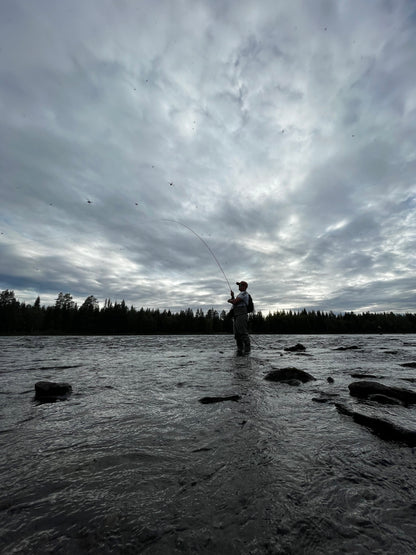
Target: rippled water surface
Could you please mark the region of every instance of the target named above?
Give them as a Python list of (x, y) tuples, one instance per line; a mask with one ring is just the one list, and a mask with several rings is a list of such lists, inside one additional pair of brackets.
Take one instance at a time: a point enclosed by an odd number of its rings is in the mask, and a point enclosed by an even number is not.
[[(384, 440), (337, 411), (332, 401), (320, 403), (313, 400), (323, 396), (357, 405), (347, 389), (354, 373), (371, 374), (383, 383), (416, 390), (416, 369), (400, 365), (416, 361), (416, 336), (254, 336), (252, 355), (236, 358), (232, 336), (60, 337), (0, 337), (0, 489), (0, 548), (2, 553), (222, 553), (227, 554), (416, 553), (416, 450), (410, 446)], [(70, 382), (74, 394), (66, 401), (41, 404), (34, 401), (34, 383), (41, 380)], [(271, 369), (294, 366), (312, 374), (317, 380), (296, 387), (263, 380)], [(416, 431), (416, 408), (367, 405), (367, 409)], [(202, 396), (240, 395), (240, 401), (200, 404)], [(307, 348), (303, 355), (283, 350), (299, 341)], [(340, 351), (339, 346), (360, 348)]]

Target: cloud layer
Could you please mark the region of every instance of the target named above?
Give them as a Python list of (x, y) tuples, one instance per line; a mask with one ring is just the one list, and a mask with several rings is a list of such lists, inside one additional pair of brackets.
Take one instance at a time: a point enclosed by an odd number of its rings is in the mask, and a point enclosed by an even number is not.
[(258, 310), (297, 309), (416, 312), (415, 260), (416, 154), (416, 11), (412, 0), (286, 2), (264, 1), (161, 1), (147, 2), (98, 0), (65, 2), (4, 0), (0, 6), (0, 234), (0, 289), (13, 289), (20, 300), (32, 303), (38, 294), (43, 305), (53, 303), (59, 291), (70, 292), (80, 303), (88, 294), (150, 308), (227, 308), (228, 282), (246, 279)]

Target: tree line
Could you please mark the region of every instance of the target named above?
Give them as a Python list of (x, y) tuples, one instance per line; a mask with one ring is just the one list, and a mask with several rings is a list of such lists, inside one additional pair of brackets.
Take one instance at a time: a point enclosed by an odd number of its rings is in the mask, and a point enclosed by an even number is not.
[[(97, 300), (92, 294), (78, 307), (70, 293), (59, 293), (54, 306), (41, 306), (39, 296), (32, 305), (16, 300), (14, 291), (6, 290), (0, 293), (0, 334), (179, 334), (215, 334), (232, 332), (232, 320), (225, 310), (219, 312), (211, 308), (205, 311), (188, 309), (177, 312), (156, 309), (128, 307), (124, 301), (116, 302), (106, 299), (101, 309)], [(249, 329), (251, 333), (274, 334), (315, 334), (384, 333), (416, 333), (416, 313), (397, 314), (392, 312), (374, 313), (369, 312), (358, 314), (351, 312), (337, 314), (321, 311), (304, 311), (276, 311), (263, 315), (260, 311), (249, 315)]]

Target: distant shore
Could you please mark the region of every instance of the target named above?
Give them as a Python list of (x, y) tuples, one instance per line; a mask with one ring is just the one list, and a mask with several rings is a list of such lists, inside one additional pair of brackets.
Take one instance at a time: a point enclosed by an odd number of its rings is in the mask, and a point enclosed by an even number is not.
[[(41, 306), (39, 296), (33, 305), (18, 302), (13, 291), (5, 290), (0, 295), (0, 335), (207, 335), (233, 333), (233, 319), (225, 309), (220, 312), (214, 308), (193, 310), (189, 308), (174, 312), (168, 310), (128, 307), (124, 301), (114, 303), (109, 299), (105, 301), (104, 307), (100, 308), (95, 297), (89, 296), (79, 308), (70, 294), (59, 294), (54, 306)], [(249, 313), (249, 331), (253, 334), (389, 334), (416, 333), (416, 313), (396, 314), (392, 312), (374, 313), (358, 313), (352, 312), (338, 313), (304, 309), (298, 311), (286, 310), (264, 313), (260, 311)]]

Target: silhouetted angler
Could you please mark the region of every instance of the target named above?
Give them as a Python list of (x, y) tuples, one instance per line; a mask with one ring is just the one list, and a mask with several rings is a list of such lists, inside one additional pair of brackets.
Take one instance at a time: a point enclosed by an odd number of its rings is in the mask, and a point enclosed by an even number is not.
[(244, 281), (236, 282), (239, 287), (239, 293), (236, 298), (233, 291), (231, 291), (231, 298), (226, 301), (233, 305), (233, 327), (234, 335), (237, 345), (237, 354), (241, 355), (249, 353), (251, 349), (250, 340), (248, 332), (248, 313), (249, 295), (246, 290), (248, 286), (247, 282)]

